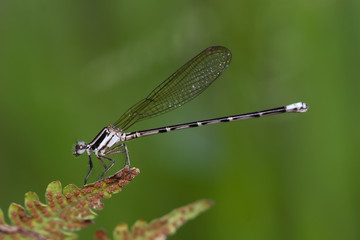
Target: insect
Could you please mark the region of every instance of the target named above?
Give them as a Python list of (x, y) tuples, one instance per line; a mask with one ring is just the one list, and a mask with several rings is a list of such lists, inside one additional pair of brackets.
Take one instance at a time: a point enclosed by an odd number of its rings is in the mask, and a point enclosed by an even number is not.
[[(276, 108), (243, 114), (204, 120), (175, 125), (140, 131), (126, 133), (125, 131), (137, 122), (153, 117), (178, 108), (196, 97), (215, 81), (224, 71), (229, 66), (232, 56), (230, 50), (224, 47), (218, 46), (214, 46), (206, 49), (189, 61), (158, 86), (145, 98), (137, 103), (126, 111), (114, 124), (103, 128), (93, 140), (88, 145), (83, 141), (77, 142), (74, 149), (73, 154), (78, 156), (86, 152), (89, 158), (89, 162), (90, 168), (84, 180), (85, 186), (93, 168), (91, 156), (92, 151), (105, 169), (99, 179), (100, 181), (116, 162), (108, 156), (119, 153), (126, 153), (126, 165), (130, 166), (130, 160), (128, 150), (125, 142), (136, 138), (183, 129), (208, 125), (213, 124), (254, 118), (283, 113), (300, 113), (305, 112), (309, 109), (306, 103), (300, 102)], [(110, 165), (106, 165), (104, 160), (110, 162)]]

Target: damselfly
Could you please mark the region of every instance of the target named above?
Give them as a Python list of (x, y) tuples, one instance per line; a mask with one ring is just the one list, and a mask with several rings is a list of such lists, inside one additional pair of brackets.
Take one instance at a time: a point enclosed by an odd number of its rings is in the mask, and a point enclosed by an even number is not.
[[(89, 158), (89, 162), (90, 168), (84, 180), (85, 185), (92, 171), (93, 167), (91, 156), (92, 151), (105, 169), (99, 179), (102, 179), (104, 176), (115, 163), (115, 161), (107, 156), (119, 153), (126, 153), (126, 165), (130, 166), (130, 162), (128, 150), (125, 142), (136, 138), (183, 129), (213, 124), (254, 118), (283, 113), (299, 113), (306, 112), (308, 108), (306, 103), (300, 102), (276, 108), (243, 114), (198, 121), (146, 130), (127, 133), (125, 131), (135, 123), (164, 113), (180, 107), (199, 95), (219, 77), (229, 65), (231, 60), (231, 53), (229, 49), (219, 46), (207, 48), (184, 65), (152, 91), (146, 98), (137, 103), (129, 109), (112, 125), (103, 128), (97, 136), (88, 144), (82, 141), (76, 143), (73, 154), (78, 156), (86, 152)], [(103, 160), (110, 161), (108, 167)]]

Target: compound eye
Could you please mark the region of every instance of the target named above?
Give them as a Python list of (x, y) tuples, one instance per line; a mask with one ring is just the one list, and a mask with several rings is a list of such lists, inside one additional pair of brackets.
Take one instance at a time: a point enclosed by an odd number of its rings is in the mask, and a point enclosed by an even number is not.
[(75, 146), (73, 153), (73, 155), (78, 156), (84, 153), (86, 149), (87, 144), (86, 146), (85, 142), (78, 142)]

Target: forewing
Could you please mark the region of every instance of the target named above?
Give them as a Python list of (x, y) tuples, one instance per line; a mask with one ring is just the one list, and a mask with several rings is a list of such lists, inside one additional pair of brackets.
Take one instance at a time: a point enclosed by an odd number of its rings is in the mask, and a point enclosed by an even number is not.
[(231, 53), (229, 49), (219, 46), (215, 46), (206, 49), (189, 61), (152, 91), (146, 98), (142, 100), (126, 111), (114, 125), (116, 127), (124, 130), (128, 128), (138, 121), (162, 114), (169, 111), (180, 107), (194, 98), (202, 92), (218, 78), (228, 66), (231, 60)]

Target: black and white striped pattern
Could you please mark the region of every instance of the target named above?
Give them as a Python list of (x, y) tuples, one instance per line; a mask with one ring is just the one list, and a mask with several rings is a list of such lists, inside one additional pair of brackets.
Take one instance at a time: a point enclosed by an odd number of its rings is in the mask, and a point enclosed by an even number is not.
[(192, 122), (181, 124), (163, 127), (152, 129), (133, 132), (127, 133), (125, 135), (125, 141), (131, 140), (137, 138), (156, 134), (169, 132), (177, 130), (203, 126), (212, 124), (228, 122), (236, 121), (255, 118), (284, 113), (291, 112), (298, 113), (302, 112), (306, 112), (308, 108), (306, 103), (300, 102), (292, 104), (286, 106), (260, 111), (249, 113), (211, 119)]
[[(281, 107), (256, 112), (193, 122), (146, 130), (127, 133), (124, 132), (134, 124), (139, 121), (153, 117), (178, 108), (199, 95), (219, 77), (229, 65), (231, 60), (231, 51), (224, 47), (217, 46), (207, 48), (188, 62), (157, 87), (145, 98), (126, 111), (113, 125), (103, 128), (97, 136), (88, 144), (82, 141), (76, 143), (73, 155), (78, 156), (86, 152), (89, 158), (90, 169), (84, 180), (84, 186), (93, 168), (91, 153), (94, 153), (105, 169), (99, 180), (103, 177), (114, 164), (115, 161), (107, 156), (119, 153), (126, 153), (126, 165), (130, 165), (130, 160), (128, 151), (125, 142), (137, 138), (167, 132), (219, 123), (235, 121), (291, 112), (297, 113), (306, 112), (308, 108), (307, 104), (300, 102)], [(104, 159), (110, 162), (109, 166), (105, 165)]]

